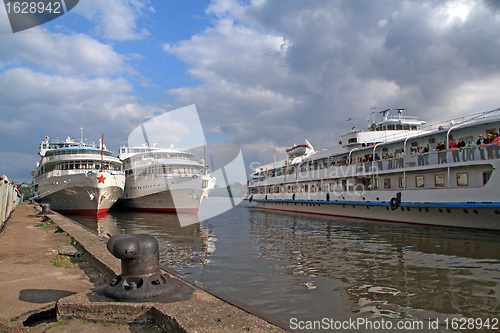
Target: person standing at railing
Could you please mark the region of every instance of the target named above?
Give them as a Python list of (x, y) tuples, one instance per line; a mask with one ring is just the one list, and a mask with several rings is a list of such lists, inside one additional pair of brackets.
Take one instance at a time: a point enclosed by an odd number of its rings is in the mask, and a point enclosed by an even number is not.
[(423, 149), (424, 159), (425, 165), (429, 165), (429, 144), (427, 144)]
[(476, 145), (472, 139), (473, 138), (469, 138), (468, 141), (467, 145), (466, 143), (467, 156), (467, 160), (469, 160), (470, 161), (475, 159), (474, 156), (474, 152), (475, 148), (474, 146)]
[(459, 151), (463, 152), (462, 153), (462, 161), (466, 161), (466, 153), (464, 148), (466, 145), (462, 138), (459, 138), (459, 140), (457, 144), (458, 146)]
[(479, 138), (476, 143), (478, 145), (478, 149), (480, 154), (480, 159), (483, 160), (485, 159), (484, 154), (484, 144), (486, 144), (486, 139), (482, 136), (484, 135), (479, 135)]
[(418, 144), (416, 148), (417, 156), (418, 166), (420, 166), (424, 165), (423, 162), (423, 157), (422, 152), (423, 154), (423, 148), (419, 145)]
[(488, 133), (485, 141), (488, 158), (488, 159), (492, 159), (493, 157), (493, 146), (492, 144), (494, 139), (493, 138), (493, 133)]
[(499, 157), (500, 143), (500, 137), (498, 133), (496, 133), (494, 134), (493, 145), (493, 156), (495, 159)]
[(451, 138), (450, 141), (449, 145), (449, 149), (452, 151), (453, 161), (454, 162), (460, 162), (459, 156), (458, 145), (455, 139)]
[(438, 164), (445, 163), (447, 163), (446, 154), (446, 146), (441, 142), (439, 142), (436, 147), (436, 151), (438, 152)]

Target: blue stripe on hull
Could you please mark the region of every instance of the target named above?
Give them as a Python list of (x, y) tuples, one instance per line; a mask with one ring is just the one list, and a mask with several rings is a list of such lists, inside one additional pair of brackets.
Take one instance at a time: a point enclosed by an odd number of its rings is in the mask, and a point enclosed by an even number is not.
[[(500, 202), (401, 202), (398, 207), (433, 208), (500, 208)], [(259, 199), (252, 199), (253, 201), (258, 202), (287, 203), (299, 203), (322, 204), (352, 205), (375, 206), (390, 206), (390, 202), (380, 201), (358, 201), (336, 200), (327, 201), (325, 200), (297, 200)]]

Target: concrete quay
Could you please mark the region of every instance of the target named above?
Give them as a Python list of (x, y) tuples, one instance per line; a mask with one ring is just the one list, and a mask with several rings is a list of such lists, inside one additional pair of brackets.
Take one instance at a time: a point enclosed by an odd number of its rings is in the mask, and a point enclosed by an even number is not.
[(111, 279), (120, 274), (121, 262), (109, 253), (106, 247), (107, 239), (99, 236), (60, 214), (39, 215), (40, 208), (35, 205), (23, 203), (16, 208), (7, 222), (6, 227), (0, 235), (0, 288), (2, 295), (0, 302), (0, 332), (72, 332), (79, 331), (98, 332), (105, 331), (109, 333), (118, 332), (280, 332), (291, 331), (288, 324), (238, 301), (210, 289), (197, 282), (186, 279), (174, 271), (165, 269), (172, 278), (181, 280), (194, 289), (190, 299), (173, 302), (116, 302), (102, 296), (99, 292)]

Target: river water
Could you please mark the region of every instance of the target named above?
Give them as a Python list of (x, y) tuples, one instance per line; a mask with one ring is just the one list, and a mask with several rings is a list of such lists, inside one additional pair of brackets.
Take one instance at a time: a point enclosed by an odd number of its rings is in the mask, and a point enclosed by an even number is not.
[[(194, 279), (292, 324), (294, 328), (311, 328), (311, 322), (329, 320), (329, 324), (314, 327), (335, 331), (332, 321), (344, 322), (361, 318), (367, 321), (389, 321), (393, 324), (417, 325), (413, 331), (458, 331), (459, 327), (471, 330), (500, 328), (500, 233), (496, 232), (343, 219), (332, 217), (268, 211), (241, 204), (219, 216), (181, 228), (175, 214), (132, 212), (113, 212), (96, 220), (79, 216), (70, 216), (81, 224), (100, 233), (112, 235), (122, 233), (149, 233), (159, 240), (161, 262)], [(362, 326), (369, 331), (380, 331), (380, 327)], [(477, 320), (467, 328), (466, 318)]]

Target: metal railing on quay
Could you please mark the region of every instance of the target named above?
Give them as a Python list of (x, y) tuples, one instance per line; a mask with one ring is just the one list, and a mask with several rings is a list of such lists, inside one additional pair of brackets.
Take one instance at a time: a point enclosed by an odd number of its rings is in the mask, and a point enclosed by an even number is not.
[(12, 212), (15, 208), (22, 200), (22, 196), (13, 183), (9, 182), (7, 176), (2, 176), (0, 179), (0, 230), (1, 230), (5, 222), (9, 217)]

